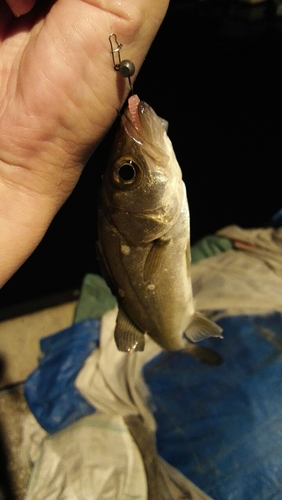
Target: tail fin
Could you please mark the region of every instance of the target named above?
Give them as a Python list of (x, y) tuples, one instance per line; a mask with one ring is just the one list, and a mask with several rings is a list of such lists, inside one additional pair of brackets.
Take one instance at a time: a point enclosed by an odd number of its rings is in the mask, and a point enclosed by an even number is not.
[(223, 360), (222, 356), (215, 351), (205, 347), (198, 345), (192, 343), (187, 340), (187, 345), (180, 351), (186, 353), (193, 357), (202, 363), (214, 366), (218, 366), (222, 364), (224, 360)]

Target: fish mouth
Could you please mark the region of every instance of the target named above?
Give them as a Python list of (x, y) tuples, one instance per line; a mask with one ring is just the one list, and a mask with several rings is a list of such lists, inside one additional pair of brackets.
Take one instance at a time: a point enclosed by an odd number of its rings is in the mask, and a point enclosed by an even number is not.
[(128, 100), (128, 105), (122, 117), (122, 121), (121, 122), (127, 135), (136, 143), (141, 146), (143, 151), (149, 156), (154, 159), (159, 158), (160, 161), (168, 160), (168, 154), (166, 154), (168, 137), (167, 136), (167, 129), (168, 123), (157, 115), (151, 107), (145, 102), (140, 100), (137, 95), (133, 95)]

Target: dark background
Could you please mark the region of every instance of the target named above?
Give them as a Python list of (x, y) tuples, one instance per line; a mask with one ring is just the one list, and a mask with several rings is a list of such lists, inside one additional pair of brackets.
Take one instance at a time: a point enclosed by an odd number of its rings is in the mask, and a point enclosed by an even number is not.
[[(282, 206), (281, 193), (281, 166), (282, 20), (279, 16), (279, 4), (271, 0), (252, 5), (243, 2), (223, 0), (180, 1), (171, 0), (170, 8), (135, 84), (135, 92), (152, 106), (158, 114), (169, 121), (169, 133), (182, 169), (187, 188), (191, 215), (191, 231), (192, 243), (228, 224), (236, 224), (246, 227), (260, 226), (269, 223), (271, 216)], [(114, 135), (114, 126), (88, 163), (75, 190), (55, 218), (43, 240), (30, 258), (0, 291), (0, 309), (68, 290), (79, 289), (84, 275), (90, 272), (99, 272), (95, 254), (97, 191)]]

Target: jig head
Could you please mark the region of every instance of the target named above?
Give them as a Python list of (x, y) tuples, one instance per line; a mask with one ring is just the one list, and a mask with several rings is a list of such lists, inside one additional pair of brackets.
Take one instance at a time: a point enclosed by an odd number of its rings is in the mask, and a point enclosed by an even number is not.
[(135, 66), (131, 60), (121, 60), (120, 52), (123, 45), (118, 41), (116, 34), (112, 33), (109, 37), (111, 48), (112, 57), (114, 69), (120, 73), (124, 77), (128, 79), (130, 91), (133, 95), (133, 85), (131, 79), (135, 72)]

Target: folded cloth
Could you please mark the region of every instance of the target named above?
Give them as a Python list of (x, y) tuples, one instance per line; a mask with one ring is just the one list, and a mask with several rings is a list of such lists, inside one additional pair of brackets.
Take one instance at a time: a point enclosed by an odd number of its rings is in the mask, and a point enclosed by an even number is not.
[(282, 227), (275, 228), (269, 227), (267, 228), (243, 229), (237, 226), (229, 226), (217, 232), (217, 234), (225, 237), (231, 239), (238, 248), (240, 248), (254, 258), (259, 260), (265, 264), (276, 276), (282, 277)]
[(218, 254), (226, 251), (232, 248), (232, 244), (229, 239), (220, 236), (214, 235), (208, 235), (200, 240), (195, 244), (191, 248), (191, 260), (192, 264), (193, 264), (201, 260)]
[(76, 308), (74, 322), (76, 323), (87, 318), (91, 318), (100, 319), (105, 312), (115, 307), (117, 302), (103, 278), (95, 274), (87, 274), (83, 280), (82, 286), (78, 303)]
[[(243, 314), (263, 314), (275, 311), (282, 312), (281, 290), (282, 286), (282, 228), (251, 229), (247, 230), (234, 226), (230, 226), (221, 230), (217, 234), (231, 239), (239, 245), (239, 250), (232, 249), (196, 263), (191, 268), (191, 273), (196, 309), (212, 312), (215, 319), (224, 316)], [(216, 316), (214, 311), (219, 312)]]

